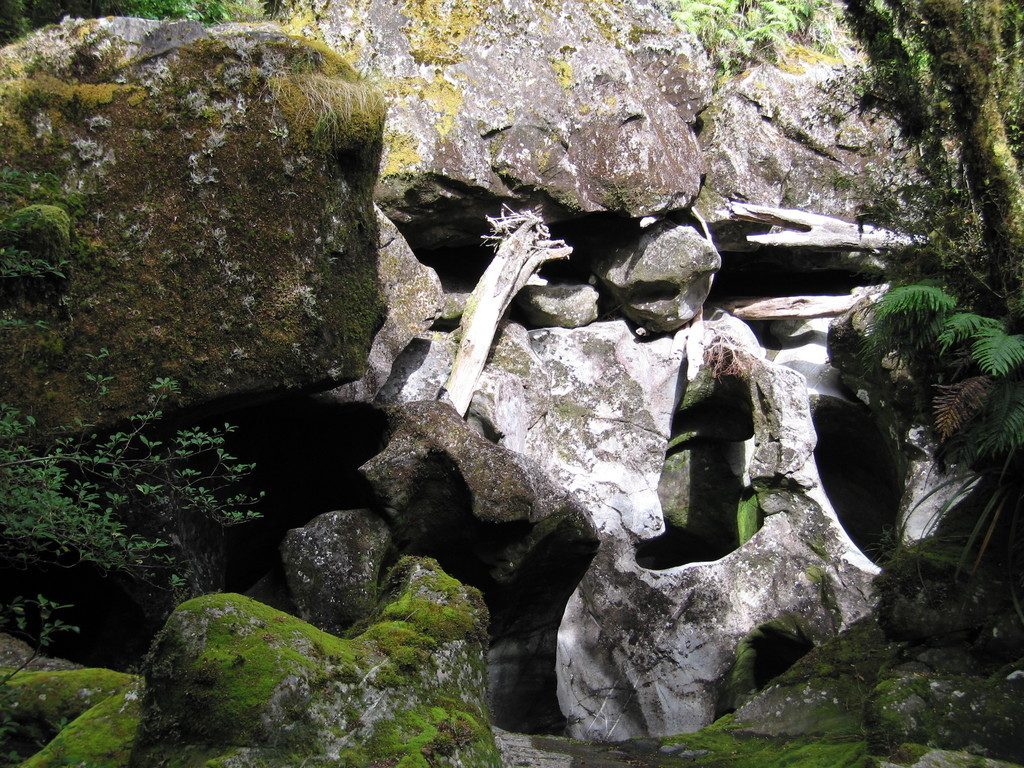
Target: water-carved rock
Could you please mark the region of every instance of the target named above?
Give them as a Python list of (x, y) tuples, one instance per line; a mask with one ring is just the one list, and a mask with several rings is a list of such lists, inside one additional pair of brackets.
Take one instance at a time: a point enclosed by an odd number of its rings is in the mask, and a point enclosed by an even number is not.
[[(870, 605), (870, 583), (876, 569), (853, 545), (826, 501), (813, 465), (814, 434), (805, 384), (800, 374), (762, 360), (757, 349), (747, 353), (732, 333), (734, 364), (721, 357), (718, 374), (744, 382), (752, 439), (738, 455), (744, 459), (731, 473), (737, 482), (735, 513), (720, 524), (733, 527), (736, 547), (732, 553), (698, 541), (702, 520), (676, 519), (677, 533), (653, 549), (627, 531), (608, 530), (600, 552), (569, 603), (559, 636), (559, 698), (569, 717), (569, 733), (578, 738), (614, 740), (647, 734), (667, 734), (697, 730), (731, 707), (726, 681), (744, 640), (759, 627), (794, 615), (800, 632), (809, 647), (836, 634), (843, 626), (865, 615)], [(706, 398), (683, 395), (682, 408), (700, 405)], [(704, 331), (715, 339), (723, 336), (712, 321)], [(688, 386), (712, 393), (697, 380)], [(706, 367), (700, 376), (714, 376), (714, 368)], [(697, 437), (680, 447), (699, 445)], [(743, 434), (725, 434), (725, 438), (743, 438)]]

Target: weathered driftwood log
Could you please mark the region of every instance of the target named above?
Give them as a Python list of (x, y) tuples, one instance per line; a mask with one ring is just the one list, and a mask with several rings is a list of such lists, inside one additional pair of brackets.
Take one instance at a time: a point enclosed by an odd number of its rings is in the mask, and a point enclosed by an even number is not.
[(859, 293), (843, 295), (790, 296), (770, 298), (740, 298), (718, 303), (715, 305), (744, 320), (770, 320), (784, 318), (809, 318), (837, 316), (851, 309), (864, 296)]
[(882, 251), (914, 244), (914, 238), (870, 225), (862, 225), (798, 210), (755, 205), (734, 201), (728, 202), (728, 209), (733, 219), (755, 223), (770, 225), (784, 231), (747, 235), (748, 242), (764, 245), (825, 250), (849, 250)]
[(469, 299), (460, 324), (462, 339), (446, 386), (447, 396), (460, 415), (465, 415), (486, 361), (498, 325), (516, 294), (544, 262), (568, 257), (573, 249), (560, 240), (551, 240), (547, 228), (536, 211), (516, 212), (506, 209), (502, 216), (488, 219), (494, 234), (490, 237), (498, 246), (497, 252)]

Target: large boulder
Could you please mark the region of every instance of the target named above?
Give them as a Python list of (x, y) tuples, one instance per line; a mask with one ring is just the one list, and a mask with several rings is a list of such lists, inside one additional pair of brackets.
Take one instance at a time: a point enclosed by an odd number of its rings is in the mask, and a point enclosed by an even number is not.
[(474, 240), (484, 227), (484, 214), (495, 214), (503, 201), (518, 206), (541, 204), (549, 221), (595, 211), (613, 211), (634, 216), (687, 207), (699, 191), (704, 167), (692, 123), (709, 98), (712, 78), (705, 55), (695, 40), (681, 34), (665, 13), (643, 5), (573, 0), (555, 5), (534, 1), (422, 4), (377, 0), (342, 3), (292, 0), (284, 5), (294, 30), (321, 37), (329, 46), (349, 52), (357, 68), (375, 74), (390, 97), (386, 151), (382, 168), (380, 204), (417, 247)]
[[(759, 348), (744, 350), (741, 335), (708, 322), (705, 329), (705, 340), (730, 340), (726, 353), (710, 350), (700, 376), (687, 386), (675, 424), (691, 436), (675, 446), (676, 452), (702, 450), (689, 462), (690, 471), (710, 467), (733, 478), (734, 504), (716, 524), (730, 536), (704, 539), (717, 526), (705, 519), (708, 509), (692, 516), (675, 509), (667, 531), (657, 538), (607, 526), (601, 550), (568, 604), (559, 637), (559, 698), (569, 717), (569, 733), (576, 738), (610, 740), (699, 730), (735, 704), (727, 679), (755, 634), (775, 636), (777, 622), (788, 623), (792, 642), (770, 643), (766, 651), (769, 666), (801, 646), (805, 651), (866, 614), (871, 605), (871, 581), (877, 570), (850, 541), (825, 498), (814, 465), (815, 436), (804, 378), (796, 372), (761, 359)], [(745, 391), (739, 426), (746, 420), (752, 437), (735, 428), (701, 437), (702, 419), (688, 420), (687, 411), (711, 400), (723, 404)], [(709, 441), (743, 448), (710, 465), (704, 462)], [(717, 377), (736, 380), (722, 397)]]
[[(139, 713), (131, 702), (137, 700), (139, 692), (136, 677), (106, 669), (85, 668), (32, 671), (0, 669), (4, 679), (2, 691), (5, 753), (16, 752), (29, 759), (23, 764), (39, 768), (46, 766), (71, 764), (70, 759), (103, 761), (104, 765), (122, 765), (126, 763)], [(113, 717), (114, 713), (124, 713), (124, 717)], [(85, 737), (91, 727), (92, 739)], [(40, 744), (48, 746), (38, 752)]]
[(714, 245), (694, 228), (665, 223), (651, 227), (634, 243), (625, 248), (613, 250), (596, 262), (595, 273), (608, 288), (622, 309), (623, 314), (650, 331), (669, 332), (679, 329), (699, 312), (709, 292), (714, 275), (721, 265), (721, 259)]
[(407, 557), (391, 572), (388, 593), (362, 633), (350, 640), (333, 637), (293, 617), (239, 595), (210, 595), (184, 603), (174, 612), (156, 640), (146, 670), (146, 691), (138, 742), (132, 754), (132, 766), (202, 766), (217, 758), (233, 765), (276, 768), (329, 760), (343, 765), (424, 764), (454, 768), (498, 768), (500, 761), (487, 721), (485, 653), (487, 613), (478, 593), (446, 575), (433, 561)]
[(555, 639), (565, 603), (592, 558), (598, 542), (587, 514), (577, 499), (550, 481), (536, 465), (518, 454), (491, 443), (468, 426), (448, 404), (437, 402), (415, 402), (389, 407), (390, 435), (386, 448), (361, 468), (391, 521), (393, 540), (401, 552), (434, 556), (456, 576), (483, 589), (492, 615), (490, 669), (494, 719), (498, 725), (519, 730), (542, 730), (558, 726), (560, 719), (554, 693)]
[(383, 520), (369, 509), (335, 511), (321, 514), (305, 526), (290, 530), (280, 545), (281, 559), (290, 598), (302, 618), (320, 629), (337, 635), (370, 613), (379, 600), (383, 566), (391, 544), (390, 532)]
[[(700, 142), (708, 163), (708, 173), (696, 207), (716, 231), (721, 246), (744, 251), (750, 249), (733, 235), (750, 229), (743, 227), (721, 226), (728, 217), (723, 208), (727, 200), (741, 200), (763, 205), (795, 208), (848, 220), (855, 217), (873, 179), (871, 174), (885, 174), (885, 183), (892, 183), (897, 174), (905, 173), (898, 160), (902, 146), (899, 131), (893, 120), (861, 107), (851, 84), (865, 70), (863, 61), (834, 59), (796, 47), (780, 65), (762, 64), (750, 69), (717, 91), (708, 108), (701, 115)], [(819, 253), (810, 258), (823, 267), (879, 267), (878, 262), (860, 254), (826, 262)]]
[(111, 18), (100, 20), (67, 20), (0, 51), (0, 121), (5, 126), (0, 162), (29, 181), (39, 171), (56, 179), (27, 187), (21, 198), (42, 196), (70, 213), (72, 231), (66, 262), (48, 276), (4, 280), (0, 303), (3, 320), (21, 327), (0, 337), (0, 370), (6, 401), (50, 424), (114, 422), (150, 408), (156, 378), (177, 380), (178, 392), (163, 408), (195, 407), (216, 400), (316, 388), (361, 376), (382, 312), (377, 277), (376, 220), (372, 205), (382, 135), (383, 99), (338, 55), (319, 44), (286, 35), (276, 27), (229, 25), (207, 28), (197, 23)]
[(1024, 702), (1024, 671), (1018, 663), (1017, 669), (1005, 670), (988, 679), (973, 676), (920, 673), (893, 674), (876, 687), (871, 702), (871, 719), (875, 727), (875, 738), (887, 745), (897, 745), (906, 742), (939, 746), (946, 749), (962, 749), (988, 757), (1020, 763), (1024, 761), (1024, 752), (1018, 727), (1020, 707)]

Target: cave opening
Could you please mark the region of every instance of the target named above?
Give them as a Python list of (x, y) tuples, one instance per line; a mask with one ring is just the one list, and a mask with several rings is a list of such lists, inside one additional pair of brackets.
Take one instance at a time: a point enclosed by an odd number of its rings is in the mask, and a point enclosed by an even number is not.
[(251, 522), (225, 529), (224, 588), (228, 591), (246, 591), (278, 560), (277, 548), (288, 529), (301, 527), (322, 513), (334, 510), (372, 507), (375, 503), (371, 487), (357, 469), (381, 450), (386, 426), (384, 413), (366, 404), (334, 402), (328, 395), (291, 397), (236, 410), (207, 421), (211, 424), (229, 422), (235, 429), (228, 435), (227, 450), (243, 462), (255, 464), (241, 490), (265, 495), (255, 508), (262, 516)]
[(812, 417), (818, 439), (814, 454), (822, 484), (842, 526), (859, 549), (870, 558), (877, 559), (881, 554), (887, 538), (897, 525), (901, 491), (895, 460), (885, 439), (864, 404), (824, 396), (812, 398)]
[(779, 618), (759, 624), (739, 642), (734, 663), (729, 673), (724, 679), (724, 687), (719, 697), (715, 716), (720, 717), (733, 712), (789, 669), (814, 648), (814, 644), (805, 628), (804, 622), (795, 615), (788, 614)]
[(652, 570), (665, 570), (694, 563), (718, 560), (739, 548), (761, 527), (762, 515), (755, 498), (745, 479), (747, 443), (754, 434), (753, 410), (748, 383), (740, 376), (729, 374), (715, 376), (705, 367), (702, 378), (684, 384), (680, 396), (681, 404), (673, 417), (669, 442), (658, 488), (665, 524), (665, 532), (656, 538), (638, 543), (636, 550), (637, 565)]

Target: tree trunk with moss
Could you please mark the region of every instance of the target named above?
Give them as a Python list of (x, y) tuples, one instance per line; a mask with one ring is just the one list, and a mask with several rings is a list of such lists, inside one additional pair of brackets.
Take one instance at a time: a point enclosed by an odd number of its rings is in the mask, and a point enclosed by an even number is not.
[(848, 0), (848, 7), (875, 63), (893, 81), (896, 105), (909, 132), (930, 136), (925, 163), (935, 161), (927, 155), (941, 145), (945, 134), (959, 145), (957, 155), (973, 206), (981, 221), (987, 262), (983, 281), (1014, 317), (1024, 316), (1024, 295), (1021, 291), (1024, 269), (1024, 185), (1019, 164), (1024, 156), (1024, 98), (1020, 84), (1024, 75), (1024, 11), (1018, 3), (993, 0)]

